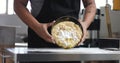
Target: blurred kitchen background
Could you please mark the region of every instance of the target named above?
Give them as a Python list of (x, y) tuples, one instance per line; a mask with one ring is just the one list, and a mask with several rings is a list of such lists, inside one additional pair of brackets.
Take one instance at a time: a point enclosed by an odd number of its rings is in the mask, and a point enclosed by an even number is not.
[[(18, 17), (15, 13), (13, 9), (13, 0), (0, 0), (0, 41), (3, 42), (7, 42), (12, 41), (16, 43), (27, 43), (27, 28), (26, 24), (23, 23)], [(112, 33), (112, 38), (118, 38), (119, 40), (120, 36), (120, 0), (95, 0), (97, 8), (97, 12), (99, 13), (96, 13), (95, 19), (99, 19), (97, 24), (98, 26), (98, 30), (97, 28), (96, 30), (96, 26), (95, 29), (94, 28), (95, 25), (92, 26), (94, 27), (91, 27), (88, 34), (87, 38), (99, 38), (97, 37), (102, 38), (109, 38), (109, 34), (107, 25), (106, 20), (106, 12), (105, 7), (107, 3), (108, 12), (107, 10), (108, 13), (109, 11), (109, 17), (110, 17), (109, 21), (111, 22), (111, 28), (110, 28), (112, 32), (111, 35)], [(84, 8), (82, 4), (81, 9), (80, 14), (79, 14), (81, 19), (83, 18), (84, 12)], [(30, 5), (30, 3), (28, 3), (27, 9), (28, 7), (29, 11), (31, 10)], [(0, 46), (2, 46), (1, 44)], [(118, 2), (115, 2), (116, 1)], [(92, 31), (94, 32), (91, 32)]]
[[(13, 0), (0, 0), (0, 28), (1, 26), (12, 27), (16, 27), (16, 33), (15, 42), (23, 42), (23, 38), (27, 37), (27, 26), (18, 18), (13, 9)], [(120, 21), (118, 20), (120, 20), (119, 15), (120, 17), (120, 11), (117, 11), (113, 9), (113, 0), (108, 0), (109, 8), (110, 19), (111, 23), (112, 33), (114, 37), (119, 37), (120, 33), (120, 28), (119, 30), (120, 24), (119, 26)], [(106, 0), (95, 0), (97, 8), (100, 10), (99, 19), (100, 17), (100, 32), (99, 30), (100, 34), (100, 37), (108, 37), (108, 32), (106, 23), (105, 10)], [(81, 9), (80, 16), (82, 19), (82, 9), (84, 8), (82, 4)], [(30, 5), (30, 3), (28, 3), (28, 6), (27, 6), (29, 10), (31, 10)]]

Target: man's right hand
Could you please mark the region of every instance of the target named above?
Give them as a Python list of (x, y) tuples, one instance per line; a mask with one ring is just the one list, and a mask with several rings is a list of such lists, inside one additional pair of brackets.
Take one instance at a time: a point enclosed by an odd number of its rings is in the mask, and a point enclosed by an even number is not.
[(36, 29), (33, 30), (36, 32), (37, 36), (38, 35), (46, 41), (51, 42), (52, 44), (53, 40), (53, 39), (51, 35), (51, 33), (50, 35), (47, 29), (49, 29), (47, 28), (51, 26), (56, 22), (54, 21), (50, 23), (39, 23), (39, 24)]
[(53, 41), (52, 40), (52, 36), (48, 33), (47, 28), (48, 30), (48, 27), (52, 26), (54, 23), (54, 21), (50, 23), (40, 23), (33, 17), (35, 16), (31, 16), (33, 15), (28, 11), (27, 6), (27, 4), (29, 0), (14, 0), (14, 10), (20, 19), (27, 25), (29, 26), (27, 27), (29, 27), (37, 33), (35, 34), (37, 34), (42, 38), (47, 41), (52, 43)]

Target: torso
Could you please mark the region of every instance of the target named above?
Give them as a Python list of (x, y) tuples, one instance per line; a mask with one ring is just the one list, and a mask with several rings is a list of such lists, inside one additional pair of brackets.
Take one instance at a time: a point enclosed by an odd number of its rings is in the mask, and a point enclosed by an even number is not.
[[(41, 23), (45, 23), (50, 22), (56, 19), (57, 18), (61, 17), (62, 16), (72, 16), (78, 18), (80, 7), (80, 0), (31, 0), (31, 4), (33, 9), (32, 8), (32, 13), (35, 18)], [(34, 43), (36, 45), (34, 46), (43, 47), (41, 46), (45, 47), (43, 46), (48, 47), (56, 47), (56, 45), (51, 44), (43, 40), (35, 34), (35, 32), (29, 28), (28, 35), (28, 39), (29, 41), (28, 42), (30, 45), (31, 48)], [(40, 5), (41, 6), (37, 6), (39, 5), (34, 3), (39, 3)], [(35, 7), (40, 7), (38, 9)], [(51, 31), (49, 30), (48, 30), (49, 32)], [(33, 37), (35, 38), (32, 38)]]

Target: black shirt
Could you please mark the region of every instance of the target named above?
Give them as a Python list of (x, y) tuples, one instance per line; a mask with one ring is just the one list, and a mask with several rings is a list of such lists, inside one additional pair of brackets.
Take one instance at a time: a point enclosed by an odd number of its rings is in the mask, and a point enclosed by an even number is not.
[[(41, 23), (47, 23), (52, 21), (56, 19), (57, 18), (61, 17), (62, 16), (72, 16), (78, 18), (79, 16), (80, 4), (80, 0), (44, 0), (44, 2), (39, 13), (34, 17)], [(29, 28), (28, 31), (28, 46), (31, 47), (46, 47), (44, 48), (49, 47), (59, 47), (56, 45), (52, 44), (45, 41), (41, 38), (38, 36), (37, 35), (33, 30)], [(50, 27), (48, 31), (49, 31), (50, 34)]]

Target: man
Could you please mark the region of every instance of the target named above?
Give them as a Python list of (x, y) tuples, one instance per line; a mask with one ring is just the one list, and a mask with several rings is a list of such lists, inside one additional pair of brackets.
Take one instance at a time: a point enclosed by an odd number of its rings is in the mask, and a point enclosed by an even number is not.
[[(80, 8), (80, 2), (81, 0), (30, 0), (31, 4), (31, 9), (32, 7), (31, 13), (28, 11), (26, 7), (29, 0), (14, 0), (14, 9), (16, 13), (26, 25), (28, 25), (29, 29), (28, 27), (28, 47), (37, 48), (50, 48), (59, 47), (55, 44), (54, 43), (54, 37), (53, 39), (50, 33), (50, 28), (54, 23), (55, 21), (54, 20), (62, 16), (72, 16), (77, 18), (80, 23), (81, 23), (83, 27), (84, 35), (81, 42), (83, 42), (85, 39), (87, 31), (87, 29), (93, 20), (94, 16), (96, 12), (96, 10), (95, 1), (93, 0), (82, 0), (84, 5), (85, 9), (85, 14), (83, 20), (80, 20), (79, 16)], [(80, 45), (79, 43), (78, 45)]]

